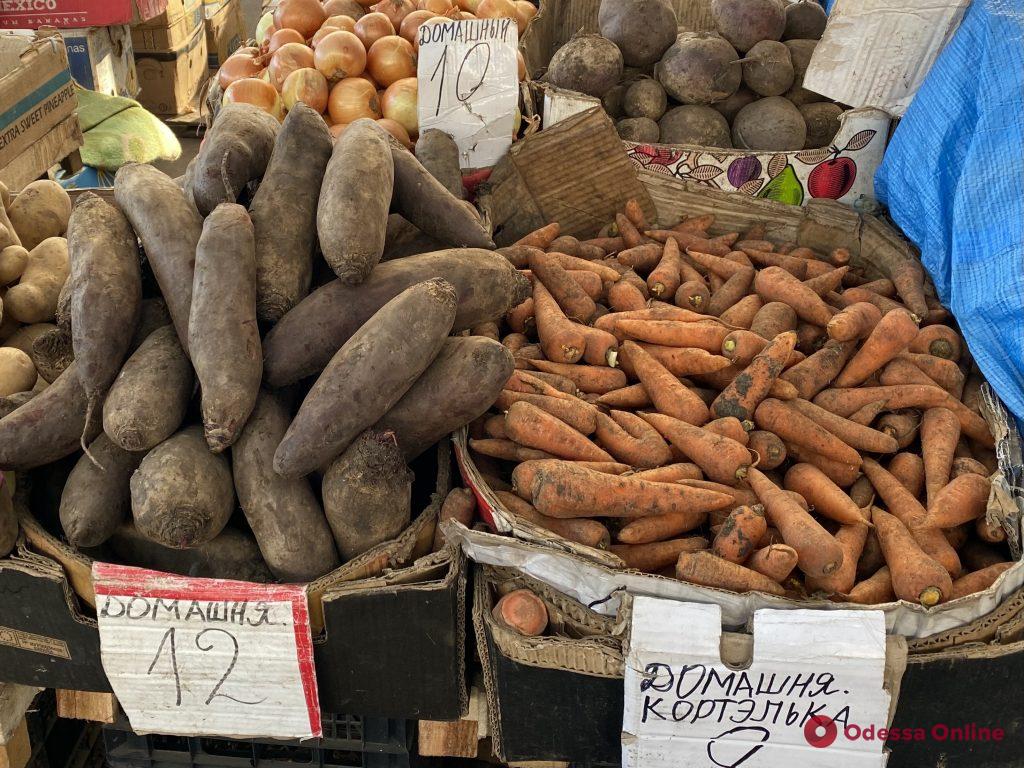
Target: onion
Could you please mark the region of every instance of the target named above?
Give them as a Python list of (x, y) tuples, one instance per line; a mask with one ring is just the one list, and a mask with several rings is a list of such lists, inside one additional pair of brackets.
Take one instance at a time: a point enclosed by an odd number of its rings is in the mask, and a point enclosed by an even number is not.
[(349, 16), (343, 15), (336, 15), (327, 18), (321, 28), (330, 27), (345, 31), (354, 32), (355, 28), (356, 20)]
[(478, 6), (481, 0), (457, 0), (458, 7), (464, 11), (475, 14)]
[(267, 53), (272, 55), (282, 46), (287, 43), (294, 43), (305, 44), (305, 40), (299, 32), (293, 29), (287, 28), (275, 31), (269, 40), (268, 44)]
[(382, 38), (373, 44), (367, 55), (367, 63), (366, 68), (377, 83), (386, 88), (398, 80), (416, 76), (416, 54), (410, 41), (395, 35)]
[(516, 9), (512, 0), (480, 0), (476, 10), (473, 12), (479, 18), (503, 18), (516, 19)]
[(427, 10), (417, 10), (406, 16), (402, 23), (398, 34), (403, 38), (407, 40), (413, 45), (414, 49), (418, 49), (418, 30), (421, 25), (431, 18), (438, 18), (434, 12)]
[(238, 51), (227, 58), (222, 65), (217, 74), (218, 83), (222, 89), (226, 89), (230, 84), (239, 79), (256, 77), (263, 68), (257, 56), (257, 48), (245, 48)]
[(271, 84), (280, 91), (287, 76), (297, 69), (314, 67), (313, 50), (304, 44), (296, 43), (286, 43), (273, 54), (268, 67)]
[(327, 80), (332, 82), (361, 74), (366, 67), (367, 55), (362, 43), (354, 33), (345, 31), (338, 31), (328, 35), (321, 40), (314, 53), (314, 66)]
[(517, 60), (518, 80), (521, 82), (527, 79), (527, 70), (525, 60), (521, 52), (517, 50)]
[(381, 118), (376, 121), (377, 123), (408, 149), (413, 149), (413, 144), (409, 135), (405, 128), (399, 123), (389, 118)]
[(384, 37), (395, 34), (395, 28), (388, 17), (381, 13), (375, 12), (366, 15), (356, 22), (354, 30), (367, 51), (378, 40)]
[(325, 78), (318, 70), (309, 68), (294, 70), (286, 79), (282, 89), (282, 97), (285, 108), (290, 111), (297, 102), (301, 102), (322, 114), (326, 108), (329, 89)]
[(418, 114), (417, 110), (418, 98), (418, 87), (417, 78), (414, 76), (401, 79), (391, 85), (387, 88), (381, 101), (383, 116), (398, 123), (413, 137), (418, 136)]
[(342, 31), (337, 27), (329, 26), (325, 24), (314, 35), (310, 41), (309, 46), (315, 50), (321, 41), (328, 35), (337, 31)]
[(267, 32), (269, 28), (273, 27), (273, 13), (269, 12), (262, 15), (256, 27), (255, 34), (256, 41), (260, 46), (269, 39), (270, 33)]
[(380, 105), (375, 88), (370, 82), (358, 77), (341, 80), (331, 89), (328, 100), (328, 112), (333, 123), (349, 123), (357, 119), (364, 118), (377, 119), (381, 117)]
[(376, 92), (381, 90), (379, 86), (373, 78), (365, 71), (357, 77), (366, 81), (372, 85)]
[(327, 16), (318, 0), (281, 0), (280, 4), (274, 12), (274, 25), (279, 30), (289, 28), (298, 31), (304, 39), (310, 38), (321, 25)]
[(245, 103), (253, 105), (270, 114), (279, 120), (283, 119), (284, 113), (283, 104), (279, 94), (273, 86), (259, 79), (253, 78), (242, 78), (231, 83), (225, 90), (222, 97), (222, 103)]
[(417, 8), (411, 0), (381, 0), (376, 5), (370, 6), (373, 11), (382, 13), (388, 17), (395, 29), (400, 28), (402, 19)]
[(528, 0), (514, 0), (518, 28), (520, 37), (539, 10)]
[(478, 18), (474, 13), (463, 11), (459, 12), (457, 16), (453, 17), (456, 20), (474, 20)]
[(323, 10), (328, 17), (332, 16), (341, 15), (348, 16), (355, 20), (361, 17), (366, 12), (361, 4), (355, 0), (326, 0), (323, 4)]
[(451, 0), (419, 0), (416, 7), (420, 10), (427, 10), (440, 15), (445, 15), (452, 9), (453, 5)]

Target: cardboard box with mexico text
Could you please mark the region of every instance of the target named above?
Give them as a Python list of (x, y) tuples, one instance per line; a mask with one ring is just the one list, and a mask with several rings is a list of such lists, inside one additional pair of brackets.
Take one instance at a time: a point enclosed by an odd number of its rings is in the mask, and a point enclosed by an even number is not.
[(104, 0), (100, 3), (93, 0), (50, 0), (43, 2), (21, 0), (0, 4), (0, 29), (34, 29), (45, 26), (61, 28), (77, 28), (137, 23), (151, 18), (162, 13), (168, 0)]

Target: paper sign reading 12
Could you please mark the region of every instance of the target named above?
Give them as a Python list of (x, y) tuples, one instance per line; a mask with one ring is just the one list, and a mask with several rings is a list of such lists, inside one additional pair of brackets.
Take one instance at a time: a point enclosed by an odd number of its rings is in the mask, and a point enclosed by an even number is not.
[(511, 144), (518, 99), (517, 27), (514, 19), (497, 18), (423, 24), (419, 27), (418, 76), (418, 115), (420, 132), (437, 128), (452, 136), (460, 149), (461, 168), (481, 168), (493, 166), (507, 151)]
[(96, 562), (93, 566), (102, 664), (117, 697), (135, 732), (180, 735), (212, 735), (290, 739), (320, 737), (321, 725), (306, 596), (301, 585), (264, 585), (226, 580), (181, 577), (138, 568)]
[(748, 668), (727, 667), (721, 660), (721, 607), (638, 596), (634, 598), (630, 643), (626, 659), (622, 762), (625, 768), (775, 768), (780, 765), (789, 768), (881, 768), (885, 765), (884, 742), (859, 738), (867, 727), (887, 728), (890, 695), (883, 686), (886, 651), (884, 615), (879, 611), (759, 610), (754, 613), (753, 658)]

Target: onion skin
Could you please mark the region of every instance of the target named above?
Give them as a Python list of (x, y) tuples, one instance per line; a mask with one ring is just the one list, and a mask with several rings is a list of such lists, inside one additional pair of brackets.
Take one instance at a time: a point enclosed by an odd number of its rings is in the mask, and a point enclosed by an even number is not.
[(339, 81), (331, 90), (328, 100), (328, 111), (332, 124), (340, 123), (347, 124), (361, 118), (379, 119), (382, 115), (379, 101), (376, 90), (370, 83), (359, 77), (355, 77)]
[[(233, 54), (226, 59), (217, 74), (218, 83), (223, 90), (235, 81), (244, 78), (254, 78), (258, 76), (263, 67), (256, 55), (239, 51)], [(255, 49), (244, 49), (248, 51), (255, 51)]]
[(285, 79), (295, 70), (314, 66), (314, 57), (313, 50), (304, 44), (294, 43), (286, 43), (271, 57), (268, 69), (271, 84), (280, 92)]
[(322, 73), (315, 69), (305, 68), (293, 71), (285, 80), (282, 90), (282, 98), (285, 109), (290, 110), (294, 107), (295, 103), (300, 101), (319, 113), (323, 113), (326, 109), (329, 91), (327, 80)]
[(394, 35), (379, 40), (373, 44), (367, 55), (366, 69), (378, 84), (386, 88), (401, 79), (415, 76), (417, 71), (416, 64), (416, 54), (411, 43), (407, 39)]
[(353, 32), (338, 31), (327, 36), (321, 41), (314, 54), (314, 66), (328, 81), (333, 82), (349, 77), (353, 77), (362, 73), (366, 66), (367, 58), (365, 48)]
[(382, 13), (388, 17), (392, 24), (396, 29), (400, 28), (402, 20), (410, 13), (416, 9), (415, 4), (409, 0), (381, 0), (375, 5), (371, 6), (371, 10)]
[(304, 39), (310, 38), (328, 17), (318, 0), (283, 0), (274, 12), (274, 26), (279, 30), (289, 28), (298, 31)]
[(386, 118), (382, 118), (375, 121), (384, 129), (408, 149), (413, 149), (413, 143), (406, 128), (393, 119)]
[(383, 14), (374, 12), (366, 15), (356, 22), (354, 31), (367, 50), (378, 40), (387, 36), (396, 34), (394, 26), (388, 17)]
[(299, 32), (293, 29), (287, 28), (275, 31), (268, 41), (268, 45), (267, 52), (272, 55), (282, 46), (287, 43), (294, 43), (305, 44), (305, 40)]
[(418, 98), (418, 83), (416, 77), (408, 77), (397, 81), (386, 89), (381, 100), (381, 107), (384, 117), (393, 120), (404, 128), (411, 138), (418, 136), (418, 114), (417, 110)]
[(398, 35), (405, 39), (413, 45), (414, 50), (418, 48), (418, 30), (421, 25), (433, 18), (444, 18), (439, 16), (428, 10), (417, 10), (407, 16), (403, 21)]

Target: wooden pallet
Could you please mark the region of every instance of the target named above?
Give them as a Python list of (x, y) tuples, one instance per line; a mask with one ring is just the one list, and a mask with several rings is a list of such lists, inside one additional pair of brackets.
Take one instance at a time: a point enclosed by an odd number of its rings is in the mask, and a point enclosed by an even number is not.
[(118, 703), (113, 693), (91, 692), (58, 689), (56, 692), (58, 716), (62, 718), (84, 720), (108, 724), (115, 722), (118, 712)]

